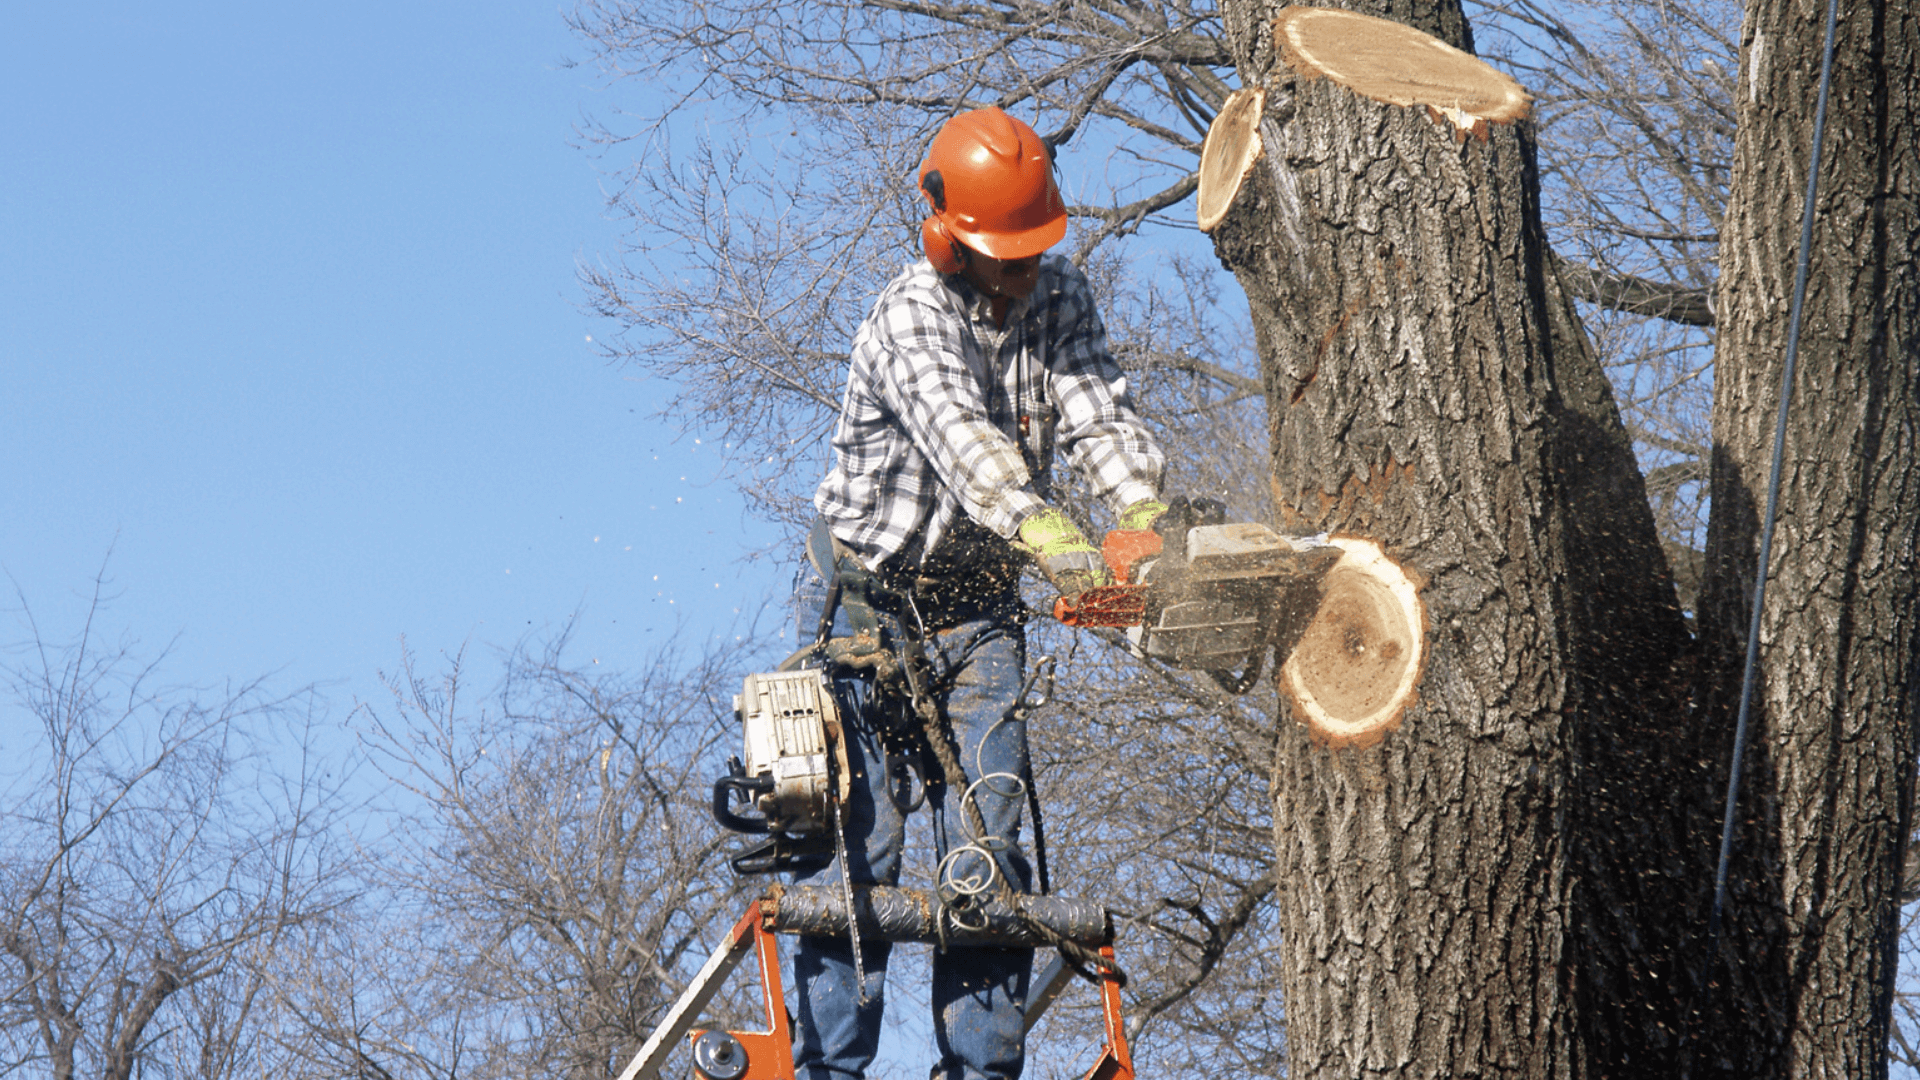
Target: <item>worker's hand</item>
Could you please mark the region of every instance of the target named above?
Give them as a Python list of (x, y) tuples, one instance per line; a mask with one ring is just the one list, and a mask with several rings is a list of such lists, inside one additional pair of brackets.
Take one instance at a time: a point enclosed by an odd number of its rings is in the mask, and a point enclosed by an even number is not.
[(1125, 531), (1138, 531), (1151, 529), (1155, 521), (1168, 511), (1168, 505), (1156, 499), (1149, 498), (1136, 501), (1128, 506), (1120, 513), (1117, 529)]
[(1099, 552), (1064, 511), (1050, 507), (1034, 512), (1020, 523), (1015, 544), (1032, 556), (1042, 573), (1060, 594), (1071, 601), (1088, 589), (1111, 584), (1111, 574)]

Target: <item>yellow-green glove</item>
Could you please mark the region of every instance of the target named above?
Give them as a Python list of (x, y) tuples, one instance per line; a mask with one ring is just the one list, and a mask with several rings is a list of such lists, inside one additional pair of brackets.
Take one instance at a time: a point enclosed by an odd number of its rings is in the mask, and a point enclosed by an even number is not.
[(1155, 521), (1168, 510), (1168, 505), (1156, 499), (1149, 498), (1136, 501), (1128, 506), (1120, 513), (1117, 528), (1121, 530), (1134, 531), (1150, 529)]
[(1062, 596), (1071, 599), (1088, 589), (1111, 584), (1111, 574), (1099, 552), (1064, 511), (1049, 506), (1031, 514), (1018, 527), (1016, 545), (1032, 556), (1041, 572)]

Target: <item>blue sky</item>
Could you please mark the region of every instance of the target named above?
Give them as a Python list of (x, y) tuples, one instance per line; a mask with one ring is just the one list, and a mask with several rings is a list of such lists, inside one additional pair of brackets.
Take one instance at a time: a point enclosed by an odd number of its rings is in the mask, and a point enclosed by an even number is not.
[[(378, 673), (395, 669), (404, 641), (431, 668), (462, 647), (484, 660), (526, 636), (554, 634), (578, 611), (572, 658), (634, 668), (664, 638), (730, 635), (770, 601), (762, 626), (779, 619), (786, 571), (742, 557), (775, 541), (716, 472), (715, 448), (648, 419), (661, 390), (605, 364), (588, 338), (609, 330), (582, 312), (576, 266), (616, 254), (618, 230), (604, 213), (599, 162), (570, 144), (577, 121), (635, 103), (635, 84), (609, 89), (563, 60), (580, 53), (557, 5), (431, 0), (294, 6), (199, 2), (162, 5), (107, 1), (84, 5), (12, 4), (0, 10), (0, 569), (0, 648), (24, 639), (15, 587), (52, 640), (79, 632), (94, 577), (105, 567), (110, 601), (100, 624), (109, 638), (132, 634), (148, 656), (172, 644), (163, 679), (211, 686), (268, 675), (279, 690), (319, 683), (336, 723), (359, 701), (383, 699)], [(924, 961), (901, 956), (885, 1056), (904, 1075), (925, 1068)], [(0, 755), (27, 738), (26, 717), (9, 702), (0, 711)]]
[[(536, 4), (352, 2), (290, 8), (237, 3), (9, 5), (0, 27), (0, 497), (0, 564), (52, 638), (77, 632), (93, 576), (104, 564), (113, 598), (104, 625), (137, 636), (149, 654), (171, 641), (170, 679), (205, 684), (272, 673), (281, 687), (320, 682), (339, 711), (379, 691), (377, 672), (394, 668), (402, 638), (425, 659), (462, 648), (485, 656), (529, 633), (550, 633), (578, 611), (577, 659), (628, 662), (674, 630), (725, 634), (778, 588), (773, 567), (738, 560), (772, 537), (714, 477), (713, 449), (647, 419), (657, 391), (597, 357), (574, 268), (616, 251), (595, 161), (570, 145), (574, 123), (642, 91), (629, 85), (610, 92), (562, 60), (579, 53), (558, 7)], [(8, 617), (0, 641), (20, 639), (18, 618)]]

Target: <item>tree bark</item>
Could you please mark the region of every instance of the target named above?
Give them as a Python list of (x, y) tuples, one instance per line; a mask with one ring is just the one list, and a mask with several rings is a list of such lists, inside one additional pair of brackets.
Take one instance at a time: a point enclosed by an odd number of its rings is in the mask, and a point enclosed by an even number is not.
[[(1677, 699), (1670, 671), (1686, 640), (1637, 470), (1607, 384), (1554, 272), (1541, 229), (1531, 128), (1523, 121), (1468, 138), (1424, 109), (1376, 104), (1323, 79), (1303, 79), (1265, 53), (1277, 5), (1233, 4), (1224, 11), (1244, 77), (1268, 86), (1268, 153), (1214, 237), (1249, 297), (1270, 400), (1274, 492), (1283, 528), (1372, 538), (1423, 581), (1430, 657), (1417, 702), (1396, 731), (1375, 747), (1327, 751), (1284, 724), (1274, 788), (1291, 1076), (1573, 1076), (1587, 1073), (1581, 1018), (1591, 994), (1586, 970), (1625, 951), (1584, 921), (1620, 899), (1590, 881), (1643, 863), (1655, 826), (1583, 847), (1583, 837), (1618, 832), (1639, 792), (1619, 783), (1624, 741)], [(1451, 9), (1388, 14), (1465, 47), (1464, 21)]]
[[(1783, 356), (1822, 32), (1816, 4), (1758, 0), (1748, 17), (1739, 148), (1724, 236), (1710, 544), (1695, 644), (1680, 619), (1627, 435), (1541, 235), (1531, 133), (1524, 121), (1469, 139), (1419, 109), (1382, 105), (1290, 70), (1273, 52), (1274, 4), (1230, 2), (1222, 9), (1244, 82), (1267, 86), (1266, 154), (1213, 237), (1249, 296), (1270, 407), (1274, 492), (1283, 527), (1373, 538), (1422, 579), (1430, 655), (1418, 703), (1378, 746), (1328, 751), (1284, 725), (1274, 789), (1292, 1076), (1884, 1076), (1896, 940), (1897, 888), (1912, 821), (1920, 628), (1920, 333), (1919, 24), (1879, 6), (1849, 9), (1841, 24), (1811, 280), (1762, 643), (1762, 665), (1720, 964), (1709, 970), (1705, 933)], [(1465, 21), (1442, 9), (1378, 11), (1466, 47)]]
[[(1799, 358), (1786, 435), (1779, 514), (1761, 627), (1761, 676), (1754, 699), (1724, 937), (1703, 1010), (1695, 1075), (1884, 1077), (1897, 941), (1898, 887), (1914, 799), (1916, 689), (1920, 440), (1920, 174), (1920, 24), (1900, 5), (1842, 4), (1839, 23)], [(1824, 3), (1755, 0), (1744, 27), (1736, 157), (1723, 236), (1710, 535), (1700, 615), (1702, 643), (1714, 663), (1707, 675), (1708, 749), (1723, 785), (1739, 694), (1798, 250), (1824, 29)]]
[(116, 1007), (108, 1016), (110, 1040), (103, 1069), (104, 1080), (130, 1080), (141, 1059), (141, 1052), (148, 1027), (167, 999), (184, 986), (175, 964), (156, 955), (153, 968), (130, 1001), (122, 996), (131, 984), (116, 987), (114, 1001)]

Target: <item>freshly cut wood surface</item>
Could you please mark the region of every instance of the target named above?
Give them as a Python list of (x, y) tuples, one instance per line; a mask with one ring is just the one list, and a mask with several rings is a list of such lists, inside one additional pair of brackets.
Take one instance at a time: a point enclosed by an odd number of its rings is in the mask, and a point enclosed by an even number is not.
[(1478, 120), (1504, 124), (1526, 116), (1532, 99), (1515, 80), (1474, 57), (1410, 26), (1339, 9), (1294, 6), (1284, 9), (1275, 21), (1275, 36), (1287, 64), (1305, 75), (1324, 77), (1373, 100), (1400, 105), (1428, 105), (1464, 130), (1475, 130)]
[(1246, 176), (1262, 152), (1259, 124), (1264, 111), (1265, 89), (1255, 86), (1232, 92), (1210, 126), (1203, 145), (1199, 174), (1197, 213), (1199, 228), (1208, 233), (1223, 220)]
[(1347, 551), (1324, 580), (1321, 607), (1282, 668), (1281, 684), (1294, 702), (1297, 716), (1308, 725), (1317, 740), (1332, 746), (1369, 746), (1397, 727), (1419, 681), (1425, 661), (1425, 617), (1415, 584), (1373, 541), (1337, 537), (1331, 542)]

